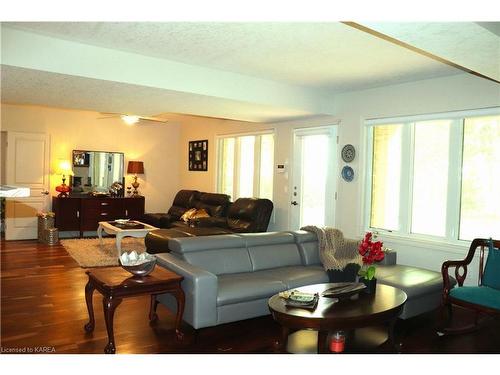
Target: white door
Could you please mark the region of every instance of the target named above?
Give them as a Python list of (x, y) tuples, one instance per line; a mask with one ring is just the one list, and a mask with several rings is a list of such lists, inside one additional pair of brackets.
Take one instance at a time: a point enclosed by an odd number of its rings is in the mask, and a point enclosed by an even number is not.
[(6, 198), (5, 223), (6, 223), (5, 234), (6, 240), (32, 239), (37, 238), (37, 212), (47, 210), (50, 202), (49, 189), (49, 138), (46, 134), (34, 133), (7, 132), (6, 184), (24, 187), (29, 187), (31, 192), (30, 197), (24, 198)]
[(294, 146), (293, 169), (291, 196), (291, 216), (290, 221), (292, 230), (308, 225), (325, 226), (335, 226), (335, 209), (337, 174), (337, 126), (300, 129), (294, 130)]

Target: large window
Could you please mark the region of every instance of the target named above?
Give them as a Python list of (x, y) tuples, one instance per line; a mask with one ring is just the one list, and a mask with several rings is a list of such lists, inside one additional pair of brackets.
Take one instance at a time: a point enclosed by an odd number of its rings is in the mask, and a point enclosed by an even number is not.
[(274, 138), (274, 133), (264, 133), (260, 134), (219, 137), (218, 144), (217, 187), (218, 192), (230, 195), (233, 200), (242, 197), (255, 197), (272, 199), (273, 191)]
[(368, 183), (369, 187), (367, 221), (370, 228), (418, 238), (430, 238), (452, 242), (460, 240), (471, 240), (477, 237), (500, 237), (500, 109), (473, 112), (416, 117), (404, 119), (368, 121), (369, 137)]

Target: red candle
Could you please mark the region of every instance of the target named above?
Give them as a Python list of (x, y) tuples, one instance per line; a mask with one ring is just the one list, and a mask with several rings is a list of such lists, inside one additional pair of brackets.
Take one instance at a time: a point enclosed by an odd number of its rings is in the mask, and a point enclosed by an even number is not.
[(331, 337), (330, 344), (330, 351), (336, 353), (340, 353), (344, 351), (345, 345), (345, 335), (340, 331), (334, 333)]

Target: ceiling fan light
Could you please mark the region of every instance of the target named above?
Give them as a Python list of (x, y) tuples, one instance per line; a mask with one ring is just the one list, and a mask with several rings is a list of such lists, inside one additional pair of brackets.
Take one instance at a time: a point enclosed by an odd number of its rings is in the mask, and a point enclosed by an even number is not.
[(131, 125), (136, 124), (139, 120), (139, 116), (129, 115), (122, 115), (121, 118), (127, 125)]

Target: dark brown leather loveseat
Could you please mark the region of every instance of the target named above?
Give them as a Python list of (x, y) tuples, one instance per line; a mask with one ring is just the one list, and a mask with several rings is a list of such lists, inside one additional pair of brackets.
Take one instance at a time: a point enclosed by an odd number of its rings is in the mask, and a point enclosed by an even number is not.
[[(234, 203), (230, 203), (229, 196), (222, 194), (206, 193), (190, 190), (181, 190), (176, 195), (173, 205), (166, 214), (145, 214), (143, 221), (161, 229), (150, 231), (145, 239), (147, 251), (151, 253), (168, 252), (168, 242), (171, 238), (215, 235), (237, 233), (262, 232), (267, 231), (273, 208), (273, 203), (269, 199), (249, 198), (239, 198)], [(188, 225), (179, 219), (189, 208), (203, 208), (209, 213), (210, 217), (199, 218), (193, 221)]]
[(188, 210), (192, 208), (205, 209), (210, 216), (214, 218), (218, 218), (226, 216), (227, 211), (230, 204), (230, 197), (225, 194), (199, 192), (195, 190), (180, 190), (175, 197), (172, 205), (167, 213), (148, 213), (143, 216), (143, 221), (158, 228), (169, 228), (177, 226), (183, 227), (187, 225), (179, 218)]

